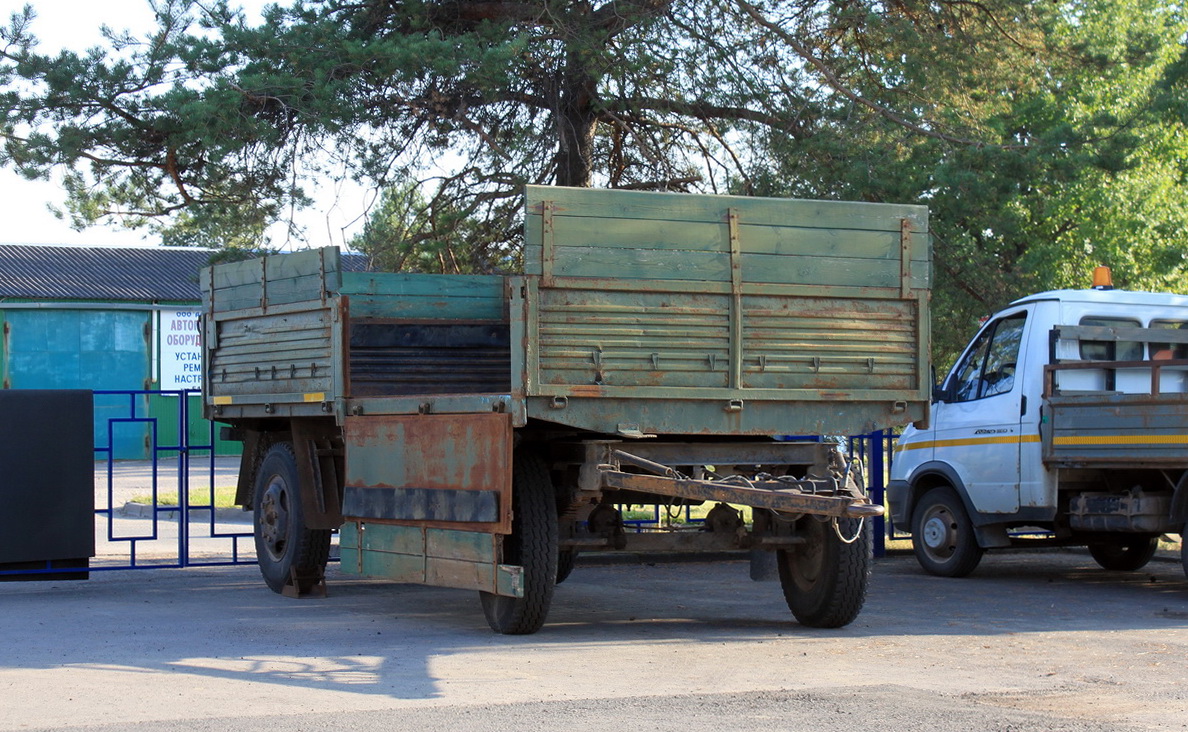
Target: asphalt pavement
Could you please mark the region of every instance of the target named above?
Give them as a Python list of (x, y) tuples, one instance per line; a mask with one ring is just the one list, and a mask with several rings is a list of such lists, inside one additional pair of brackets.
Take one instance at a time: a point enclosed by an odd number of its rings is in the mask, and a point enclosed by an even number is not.
[(956, 581), (927, 576), (908, 555), (877, 560), (866, 607), (855, 623), (838, 630), (811, 630), (793, 622), (776, 584), (750, 582), (745, 562), (580, 566), (558, 590), (548, 624), (536, 635), (510, 638), (489, 632), (475, 593), (347, 578), (331, 566), (328, 598), (293, 600), (267, 591), (253, 566), (94, 573), (86, 582), (0, 583), (0, 729), (159, 730), (483, 729), (648, 730), (1172, 730), (1188, 726), (1188, 584), (1178, 563), (1162, 560), (1135, 574), (1101, 571), (1083, 551), (990, 555), (970, 578)]

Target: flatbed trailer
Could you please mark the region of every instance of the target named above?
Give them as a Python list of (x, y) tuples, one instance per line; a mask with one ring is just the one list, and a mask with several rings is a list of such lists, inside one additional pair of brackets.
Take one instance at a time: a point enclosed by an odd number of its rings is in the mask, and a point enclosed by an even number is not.
[[(439, 275), (345, 271), (339, 251), (329, 248), (217, 266), (204, 271), (204, 399), (206, 416), (228, 424), (245, 445), (237, 501), (255, 511), (257, 552), (266, 581), (273, 590), (301, 594), (319, 583), (332, 530), (338, 530), (343, 572), (480, 591), (488, 622), (498, 633), (532, 633), (543, 624), (555, 586), (569, 574), (578, 551), (746, 548), (773, 551), (788, 605), (802, 623), (833, 628), (854, 620), (864, 601), (871, 549), (870, 517), (882, 514), (863, 494), (856, 467), (832, 442), (774, 440), (773, 435), (847, 435), (928, 419), (928, 311), (930, 259), (926, 208), (914, 206), (527, 187), (523, 275)], [(699, 531), (628, 532), (618, 505), (693, 505), (718, 502)], [(753, 506), (749, 523), (735, 506)]]

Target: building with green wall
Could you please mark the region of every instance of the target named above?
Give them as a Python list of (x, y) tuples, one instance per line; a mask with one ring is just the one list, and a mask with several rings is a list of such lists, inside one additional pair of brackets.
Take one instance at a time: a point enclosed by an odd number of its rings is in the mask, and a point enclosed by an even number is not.
[[(191, 444), (209, 444), (210, 426), (200, 415), (201, 346), (197, 321), (200, 299), (198, 271), (208, 263), (211, 251), (185, 248), (112, 248), (17, 245), (0, 245), (0, 377), (3, 389), (86, 389), (102, 391), (162, 393), (96, 394), (95, 445), (110, 446), (116, 459), (146, 459), (156, 448), (179, 444), (181, 400), (186, 399), (189, 416), (187, 427)], [(233, 454), (239, 443), (219, 443), (216, 449), (221, 454)], [(112, 422), (132, 416), (146, 421)]]

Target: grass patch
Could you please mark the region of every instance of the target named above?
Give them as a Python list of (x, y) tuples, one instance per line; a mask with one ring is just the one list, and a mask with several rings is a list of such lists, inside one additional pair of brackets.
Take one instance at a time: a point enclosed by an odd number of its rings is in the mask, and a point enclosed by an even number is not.
[[(216, 486), (214, 490), (214, 507), (219, 508), (235, 507), (236, 486)], [(210, 487), (194, 487), (189, 490), (189, 506), (207, 506), (211, 504)], [(157, 498), (157, 504), (163, 506), (179, 506), (179, 495), (177, 491), (158, 491)], [(151, 493), (133, 495), (131, 500), (135, 503), (152, 504), (153, 500)]]

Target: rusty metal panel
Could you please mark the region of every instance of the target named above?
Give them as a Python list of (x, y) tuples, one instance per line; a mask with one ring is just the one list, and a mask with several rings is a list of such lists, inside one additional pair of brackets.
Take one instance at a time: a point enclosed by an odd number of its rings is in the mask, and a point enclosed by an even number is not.
[(353, 488), (347, 490), (342, 509), (346, 515), (360, 518), (409, 520), (431, 522), (480, 522), (493, 523), (499, 520), (499, 492), (483, 490), (464, 490), (440, 488), (400, 488), (377, 486), (370, 486), (366, 490)]
[[(369, 508), (367, 518), (506, 534), (510, 529), (512, 428), (509, 414), (490, 413), (486, 414), (412, 415), (387, 415), (348, 417), (343, 424), (346, 447), (346, 482), (344, 516), (360, 518), (351, 512)], [(493, 499), (495, 503), (494, 520), (477, 520), (469, 511)], [(459, 507), (459, 513), (447, 519), (430, 506), (440, 506), (444, 512), (451, 506)], [(475, 495), (469, 504), (465, 499), (467, 490)], [(433, 491), (442, 491), (439, 499), (433, 497)]]

